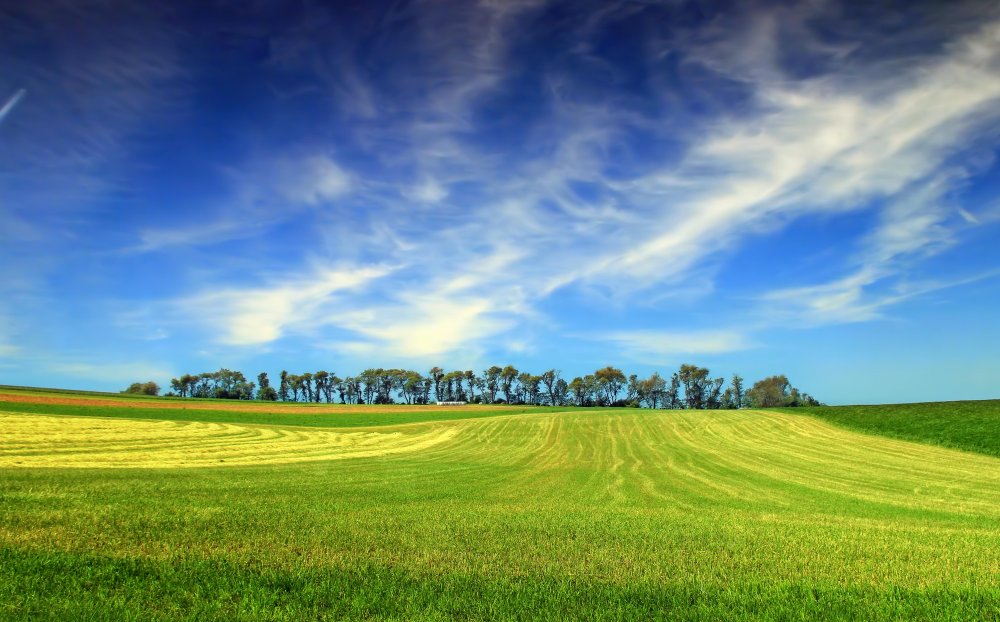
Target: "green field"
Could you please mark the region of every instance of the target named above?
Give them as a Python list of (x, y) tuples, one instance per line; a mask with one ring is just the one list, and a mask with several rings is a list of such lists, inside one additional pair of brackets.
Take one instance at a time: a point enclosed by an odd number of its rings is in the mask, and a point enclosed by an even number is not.
[[(399, 619), (903, 619), (1000, 620), (1000, 458), (867, 434), (829, 423), (823, 414), (739, 411), (713, 412), (549, 409), (377, 410), (315, 412), (288, 406), (268, 412), (169, 409), (150, 399), (148, 408), (17, 402), (0, 400), (0, 619)], [(955, 404), (954, 417), (990, 438), (1000, 435), (991, 416), (976, 418), (984, 403)]]
[(797, 412), (819, 417), (834, 424), (863, 432), (901, 439), (918, 441), (1000, 457), (1000, 400), (938, 402), (886, 405), (848, 406), (788, 409), (783, 412)]

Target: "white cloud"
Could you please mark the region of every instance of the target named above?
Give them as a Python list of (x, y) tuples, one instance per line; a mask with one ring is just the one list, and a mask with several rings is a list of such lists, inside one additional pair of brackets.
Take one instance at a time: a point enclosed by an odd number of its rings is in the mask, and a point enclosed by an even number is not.
[[(872, 320), (890, 305), (931, 289), (899, 283), (921, 262), (953, 244), (965, 228), (988, 221), (983, 210), (966, 210), (969, 218), (943, 199), (974, 172), (961, 156), (974, 141), (996, 139), (988, 133), (1000, 117), (1000, 22), (987, 22), (931, 54), (912, 59), (856, 55), (875, 42), (860, 40), (831, 44), (812, 34), (809, 24), (819, 3), (772, 13), (761, 9), (749, 24), (724, 23), (723, 33), (675, 40), (671, 53), (683, 56), (680, 69), (740, 87), (710, 118), (650, 113), (626, 89), (598, 96), (556, 64), (542, 72), (549, 88), (535, 118), (523, 120), (524, 136), (489, 143), (476, 141), (483, 106), (514, 72), (512, 55), (534, 3), (461, 3), (427, 6), (405, 17), (414, 19), (420, 63), (387, 64), (387, 74), (364, 84), (365, 71), (339, 52), (349, 79), (334, 92), (362, 93), (354, 141), (383, 166), (367, 175), (346, 171), (325, 152), (265, 157), (236, 174), (238, 217), (184, 231), (150, 231), (144, 239), (147, 250), (258, 232), (308, 208), (332, 258), (360, 264), (358, 256), (387, 265), (346, 284), (331, 285), (323, 269), (305, 270), (314, 277), (201, 294), (181, 305), (195, 317), (205, 309), (223, 344), (262, 344), (312, 326), (348, 331), (352, 351), (392, 352), (410, 358), (471, 350), (485, 343), (519, 343), (511, 335), (535, 319), (542, 300), (565, 288), (603, 290), (619, 305), (711, 294), (714, 269), (748, 237), (770, 233), (805, 215), (871, 211), (875, 223), (829, 281), (765, 293), (761, 303), (815, 323)], [(751, 347), (749, 337), (731, 332), (674, 330), (617, 332), (606, 337), (632, 356), (650, 358), (731, 351)], [(778, 25), (793, 32), (797, 50), (817, 57), (816, 71), (802, 77), (785, 68), (775, 32)], [(574, 70), (590, 66), (612, 81), (619, 78), (595, 53), (588, 40), (570, 53)], [(324, 219), (320, 207), (348, 196), (365, 200), (367, 213)], [(644, 140), (676, 143), (665, 155), (630, 154), (637, 134)], [(602, 20), (614, 20), (626, 9), (612, 7), (589, 18), (576, 35), (591, 36)], [(667, 108), (679, 97), (673, 85), (651, 82), (651, 99)], [(654, 76), (664, 55), (656, 50), (645, 68)], [(614, 172), (620, 157), (633, 165)]]
[(512, 327), (513, 322), (499, 315), (493, 301), (483, 298), (451, 298), (431, 293), (411, 300), (405, 305), (371, 309), (347, 314), (334, 322), (338, 325), (350, 329), (369, 339), (364, 342), (355, 342), (355, 351), (390, 352), (399, 357), (416, 358), (453, 353), (458, 350), (473, 348), (483, 340)]
[(858, 272), (825, 284), (790, 288), (772, 291), (761, 296), (763, 312), (775, 321), (787, 322), (792, 318), (798, 326), (806, 325), (811, 326), (827, 323), (845, 323), (867, 321), (881, 317), (881, 308), (899, 300), (894, 295), (881, 300), (875, 300), (864, 297), (864, 288), (877, 281), (880, 276), (875, 272), (864, 269)]
[(825, 324), (863, 322), (883, 318), (885, 309), (916, 297), (947, 289), (966, 285), (1000, 276), (1000, 269), (987, 271), (965, 276), (946, 279), (929, 279), (913, 281), (897, 280), (877, 292), (869, 292), (865, 290), (885, 277), (866, 269), (828, 283), (818, 285), (774, 290), (761, 297), (761, 312), (769, 318), (769, 323), (804, 328)]
[(385, 266), (368, 266), (351, 268), (318, 268), (297, 278), (256, 287), (224, 289), (181, 300), (175, 303), (176, 312), (183, 317), (203, 319), (211, 326), (219, 343), (230, 345), (257, 345), (274, 341), (293, 329), (308, 330), (320, 325), (330, 324), (334, 311), (331, 307), (340, 294), (353, 290), (392, 272), (393, 268)]
[[(880, 75), (877, 65), (870, 74), (845, 71), (806, 80), (756, 84), (757, 115), (723, 122), (702, 142), (693, 147), (675, 174), (658, 173), (632, 182), (629, 187), (642, 200), (663, 204), (663, 197), (674, 197), (673, 205), (650, 221), (651, 234), (625, 250), (605, 254), (573, 273), (577, 278), (658, 279), (684, 273), (704, 257), (730, 247), (742, 236), (779, 225), (808, 212), (837, 212), (867, 206), (870, 201), (893, 195), (931, 175), (966, 144), (973, 132), (1000, 117), (1000, 23), (991, 23), (969, 38), (950, 46), (947, 56), (894, 77)], [(941, 221), (937, 206), (927, 202), (912, 204), (906, 216), (910, 223), (907, 230), (898, 217), (884, 235), (896, 235), (896, 245), (937, 244), (951, 232), (931, 225)], [(895, 89), (886, 94), (886, 79)]]
[(437, 203), (448, 197), (448, 191), (443, 185), (433, 178), (427, 178), (417, 185), (404, 192), (404, 196), (421, 203)]
[[(273, 165), (274, 169), (265, 173), (274, 185), (274, 195), (290, 203), (312, 206), (323, 205), (348, 193), (352, 188), (352, 177), (327, 155), (319, 154), (293, 160), (279, 160)], [(265, 196), (271, 194), (264, 191)]]
[(683, 356), (724, 354), (753, 347), (752, 342), (742, 333), (729, 330), (698, 330), (682, 332), (676, 332), (657, 330), (628, 330), (614, 331), (597, 335), (596, 339), (607, 342), (617, 348), (619, 353), (632, 360), (650, 363), (676, 363)]
[(953, 184), (954, 173), (948, 171), (912, 185), (904, 192), (898, 194), (883, 207), (877, 225), (861, 239), (861, 248), (848, 263), (855, 266), (852, 272), (823, 284), (778, 289), (763, 294), (760, 299), (767, 314), (783, 322), (793, 319), (797, 324), (811, 326), (827, 323), (843, 323), (869, 321), (881, 318), (886, 308), (919, 295), (979, 280), (982, 276), (955, 277), (943, 282), (934, 281), (911, 283), (906, 278), (913, 264), (943, 251), (952, 245), (963, 228), (974, 225), (951, 208), (945, 196)]

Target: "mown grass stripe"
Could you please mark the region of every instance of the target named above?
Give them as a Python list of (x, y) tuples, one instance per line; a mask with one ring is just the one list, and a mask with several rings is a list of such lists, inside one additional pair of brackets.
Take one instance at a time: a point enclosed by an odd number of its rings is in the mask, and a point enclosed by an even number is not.
[[(164, 617), (379, 618), (774, 619), (990, 619), (1000, 598), (1000, 462), (998, 458), (863, 434), (797, 414), (743, 411), (722, 413), (591, 410), (335, 429), (234, 423), (170, 423), (154, 420), (12, 415), (0, 433), (0, 450), (48, 452), (53, 461), (66, 459), (51, 442), (30, 448), (30, 432), (40, 420), (92, 430), (72, 440), (92, 457), (150, 459), (159, 452), (226, 452), (262, 457), (231, 468), (44, 468), (4, 467), (0, 479), (0, 618), (29, 617), (47, 609), (77, 619), (112, 611), (117, 617)], [(407, 443), (442, 431), (451, 437), (408, 453), (330, 459), (336, 440), (351, 434), (359, 451)], [(297, 454), (312, 461), (264, 463)], [(110, 429), (122, 430), (123, 440), (107, 443)]]

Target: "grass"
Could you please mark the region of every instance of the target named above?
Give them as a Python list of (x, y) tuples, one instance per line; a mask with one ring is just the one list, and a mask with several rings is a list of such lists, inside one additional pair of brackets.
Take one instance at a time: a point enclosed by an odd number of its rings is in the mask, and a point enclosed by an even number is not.
[(180, 468), (185, 467), (254, 465), (369, 457), (420, 451), (450, 439), (459, 432), (454, 426), (414, 427), (397, 426), (388, 431), (380, 429), (327, 430), (191, 422), (40, 416), (0, 412), (0, 429), (5, 433), (4, 449), (0, 450), (0, 467)]
[[(7, 393), (14, 393), (36, 395), (66, 395), (78, 397), (86, 396), (101, 397), (111, 397), (127, 399), (148, 399), (154, 396), (134, 394), (106, 392), (93, 391), (69, 389), (32, 387), (13, 385), (0, 385), (0, 391)], [(169, 399), (167, 398), (152, 398), (155, 399)]]
[(1000, 457), (1000, 399), (977, 401), (916, 403), (912, 404), (848, 406), (788, 409), (783, 411), (812, 415), (834, 424), (867, 433), (927, 443)]
[(284, 407), (276, 412), (258, 412), (229, 409), (223, 410), (213, 410), (194, 407), (184, 409), (145, 407), (131, 407), (127, 408), (104, 405), (94, 406), (79, 404), (37, 404), (5, 401), (0, 393), (0, 412), (15, 413), (53, 414), (68, 416), (198, 422), (227, 423), (326, 428), (335, 427), (366, 427), (434, 421), (463, 420), (479, 418), (554, 411), (550, 408), (538, 407), (506, 407), (500, 408), (474, 407), (437, 410), (432, 406), (416, 410), (394, 410), (388, 407), (373, 407), (341, 412), (325, 412), (311, 411), (306, 404), (300, 409)]
[[(199, 422), (94, 416), (80, 417), (57, 411), (0, 417), (0, 619), (216, 619), (220, 620), (383, 619), (678, 619), (711, 620), (836, 619), (1000, 620), (1000, 459), (858, 433), (811, 416), (758, 412), (547, 411), (388, 424), (383, 412), (379, 428), (283, 426), (251, 421)], [(402, 447), (441, 432), (450, 436), (411, 451), (345, 458), (329, 442), (336, 435), (366, 434), (374, 449), (390, 442)], [(250, 455), (243, 466), (177, 459), (202, 452)], [(302, 462), (303, 448), (332, 454)]]

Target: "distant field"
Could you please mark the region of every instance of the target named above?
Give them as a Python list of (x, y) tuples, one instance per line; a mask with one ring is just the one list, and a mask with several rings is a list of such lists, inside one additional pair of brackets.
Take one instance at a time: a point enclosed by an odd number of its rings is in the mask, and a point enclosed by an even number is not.
[[(115, 406), (106, 396), (95, 396), (113, 404), (34, 403), (8, 398), (0, 407), (0, 619), (263, 619), (621, 619), (771, 620), (775, 619), (1000, 620), (1000, 458), (854, 432), (814, 416), (780, 412), (511, 409), (412, 410), (374, 407), (340, 414), (281, 404), (281, 412), (167, 408)], [(957, 404), (953, 421), (992, 422)]]
[(902, 439), (928, 443), (1000, 457), (1000, 400), (920, 403), (892, 405), (850, 406), (784, 409), (789, 413), (809, 414), (838, 425), (863, 432)]
[[(61, 400), (76, 402), (85, 401), (89, 403), (104, 404), (110, 401), (117, 406), (172, 408), (191, 408), (237, 410), (243, 412), (349, 412), (353, 410), (371, 410), (370, 406), (319, 402), (293, 402), (243, 401), (223, 399), (186, 398), (40, 388), (0, 385), (0, 397), (10, 400), (57, 403)], [(470, 405), (449, 406), (392, 404), (378, 407), (380, 412), (397, 412), (411, 410), (441, 409), (452, 410), (474, 409), (481, 410), (500, 410), (514, 408), (525, 410), (532, 409), (536, 410), (543, 407), (492, 405)]]
[(49, 390), (0, 388), (0, 411), (97, 417), (226, 423), (248, 423), (274, 425), (314, 427), (343, 427), (372, 426), (442, 420), (450, 420), (551, 411), (545, 407), (490, 405), (444, 406), (440, 407), (432, 405), (418, 406), (396, 405), (378, 407), (337, 404), (253, 402), (240, 401), (142, 397), (99, 393), (65, 392), (54, 393)]

